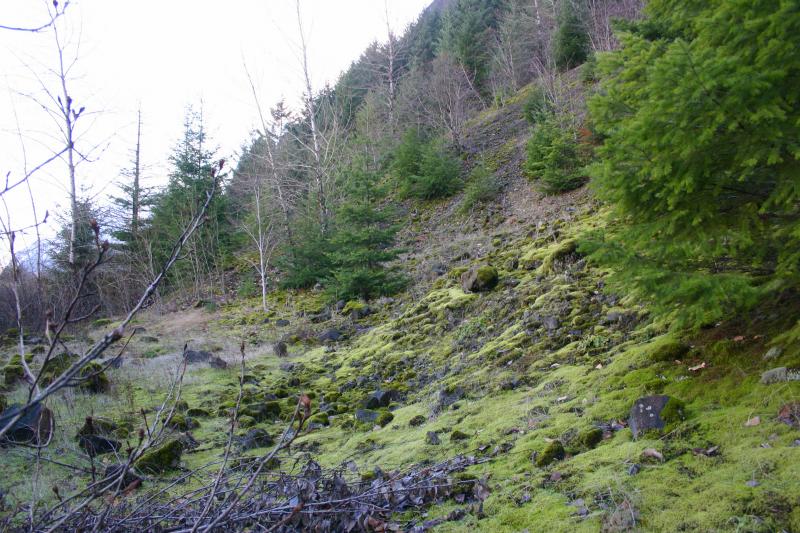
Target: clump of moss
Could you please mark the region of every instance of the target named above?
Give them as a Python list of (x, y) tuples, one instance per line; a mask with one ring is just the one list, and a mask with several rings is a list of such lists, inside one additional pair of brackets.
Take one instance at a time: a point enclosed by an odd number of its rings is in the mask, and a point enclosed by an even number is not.
[(180, 463), (181, 456), (183, 451), (183, 446), (180, 440), (176, 438), (170, 438), (162, 444), (145, 452), (136, 462), (136, 466), (144, 472), (152, 474), (159, 474), (178, 467)]
[(173, 413), (173, 416), (169, 419), (168, 427), (181, 431), (188, 431), (196, 428), (200, 426), (199, 422), (191, 418), (186, 418), (183, 414), (177, 413)]
[(566, 455), (563, 445), (560, 441), (556, 440), (548, 444), (548, 445), (542, 453), (537, 456), (536, 463), (538, 467), (545, 467), (558, 460), (563, 460)]
[(95, 327), (102, 327), (111, 324), (112, 320), (109, 318), (100, 318), (93, 321), (92, 324)]
[(686, 419), (686, 407), (683, 401), (671, 396), (659, 415), (662, 420), (667, 424), (673, 424), (682, 421)]
[(413, 427), (417, 427), (423, 425), (426, 421), (427, 420), (425, 416), (421, 415), (415, 415), (409, 422), (409, 426)]
[[(48, 385), (70, 367), (78, 358), (78, 356), (63, 351), (62, 353), (52, 356), (43, 366), (41, 370), (41, 384)], [(103, 368), (96, 362), (91, 362), (82, 369), (80, 374), (83, 378), (94, 373), (99, 373)], [(108, 383), (97, 383), (98, 387), (108, 386)], [(103, 381), (101, 377), (100, 381)]]
[(569, 239), (563, 241), (553, 250), (544, 259), (538, 270), (540, 274), (546, 275), (552, 273), (555, 263), (576, 252), (577, 248), (577, 241), (573, 239)]
[(330, 424), (329, 417), (327, 413), (322, 412), (312, 416), (309, 420), (309, 422), (326, 426)]
[(592, 449), (598, 445), (602, 441), (603, 437), (603, 431), (599, 428), (592, 428), (580, 434), (578, 438), (579, 443), (586, 449)]
[(252, 417), (247, 415), (243, 415), (238, 417), (238, 424), (240, 428), (249, 428), (254, 426), (258, 422)]
[(381, 426), (379, 427), (384, 427), (390, 423), (394, 419), (394, 415), (390, 411), (386, 409), (381, 409), (379, 412), (379, 416), (375, 419), (375, 424)]
[(453, 430), (450, 435), (450, 440), (451, 442), (455, 442), (469, 439), (469, 435), (459, 430)]
[(104, 371), (102, 366), (98, 363), (93, 361), (89, 363), (81, 370), (80, 375), (83, 380), (80, 384), (80, 388), (96, 394), (106, 392), (110, 389), (110, 381)]
[(672, 340), (658, 345), (650, 352), (650, 359), (657, 362), (669, 362), (680, 359), (686, 355), (691, 348), (688, 344), (681, 342)]
[(186, 412), (187, 416), (194, 417), (206, 417), (210, 416), (210, 412), (208, 410), (201, 408), (189, 408)]
[(24, 370), (18, 355), (16, 357), (16, 362), (14, 358), (3, 368), (4, 376), (4, 383), (7, 385), (12, 385), (24, 379)]
[(1, 413), (6, 409), (7, 405), (7, 401), (5, 396), (4, 395), (0, 395), (0, 413)]

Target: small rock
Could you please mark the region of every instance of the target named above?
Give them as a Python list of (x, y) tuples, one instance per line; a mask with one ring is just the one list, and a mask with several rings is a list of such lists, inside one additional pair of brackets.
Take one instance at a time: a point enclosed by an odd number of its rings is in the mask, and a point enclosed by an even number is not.
[(274, 440), (267, 431), (261, 428), (253, 428), (248, 431), (239, 441), (242, 450), (248, 450), (270, 446), (274, 444)]
[(770, 384), (788, 381), (788, 371), (786, 367), (779, 367), (763, 372), (761, 378), (761, 384)]
[(190, 364), (196, 363), (207, 362), (211, 359), (212, 355), (209, 351), (195, 350), (187, 350), (184, 355), (186, 362)]
[(560, 322), (557, 316), (547, 316), (542, 318), (542, 323), (545, 328), (548, 332), (552, 332), (558, 329), (560, 325)]
[(499, 277), (496, 268), (486, 265), (478, 267), (474, 267), (465, 272), (461, 277), (461, 283), (462, 289), (466, 292), (483, 292), (491, 290), (498, 285)]
[(285, 319), (279, 319), (275, 321), (275, 325), (278, 327), (285, 327), (290, 325), (290, 321)]
[(795, 428), (800, 429), (800, 402), (795, 401), (795, 402), (788, 403), (781, 407), (778, 414), (778, 420), (785, 424)]
[(417, 427), (423, 425), (427, 420), (425, 416), (421, 415), (416, 415), (416, 416), (412, 418), (409, 422), (409, 426), (413, 427)]
[(331, 310), (325, 310), (320, 313), (313, 315), (309, 315), (309, 320), (313, 323), (319, 323), (329, 321), (332, 317)]
[(783, 349), (777, 346), (774, 346), (767, 351), (763, 357), (764, 360), (771, 360), (776, 359), (782, 355)]
[(337, 341), (341, 338), (342, 334), (340, 331), (334, 328), (331, 328), (319, 335), (318, 340), (323, 343), (328, 342), (333, 342)]
[(396, 399), (397, 393), (393, 390), (387, 390), (385, 391), (379, 389), (369, 395), (365, 402), (365, 408), (370, 409), (376, 409), (382, 407), (388, 407), (393, 400)]
[(274, 345), (273, 348), (274, 355), (278, 357), (284, 357), (288, 356), (288, 347), (286, 343), (282, 341), (280, 341)]
[[(50, 440), (51, 431), (53, 427), (53, 415), (51, 410), (45, 407), (40, 404), (36, 404), (28, 410), (26, 414), (21, 417), (1, 439), (3, 443), (16, 444), (42, 444)], [(0, 427), (4, 427), (10, 420), (20, 412), (22, 406), (18, 404), (11, 404), (0, 416)]]
[(633, 476), (639, 473), (641, 469), (640, 465), (636, 463), (634, 463), (629, 466), (627, 470), (627, 473), (629, 476)]
[(437, 445), (441, 444), (440, 438), (439, 438), (437, 433), (432, 431), (428, 431), (426, 435), (425, 442), (426, 444), (433, 445)]
[[(118, 479), (122, 474), (126, 466), (122, 464), (110, 464), (105, 469), (103, 475), (104, 479)], [(141, 481), (141, 479), (132, 472), (130, 468), (128, 468), (123, 477), (122, 488), (124, 488), (136, 481)]]
[(662, 453), (657, 450), (653, 448), (647, 448), (643, 450), (641, 456), (644, 461), (653, 462), (650, 460), (654, 460), (658, 462), (664, 462), (664, 457)]
[(375, 411), (363, 409), (357, 409), (355, 415), (355, 419), (360, 422), (367, 423), (372, 423), (376, 421), (379, 416), (379, 412)]
[(216, 356), (212, 356), (208, 361), (209, 365), (214, 368), (219, 369), (226, 369), (228, 366), (227, 362), (221, 358)]
[(632, 431), (634, 439), (638, 438), (641, 434), (649, 430), (654, 429), (659, 430), (665, 428), (665, 422), (660, 415), (670, 400), (670, 397), (665, 395), (657, 395), (644, 397), (636, 401), (630, 412), (629, 425)]
[(756, 416), (746, 421), (744, 425), (746, 427), (753, 427), (759, 425), (760, 425), (761, 421), (760, 416)]

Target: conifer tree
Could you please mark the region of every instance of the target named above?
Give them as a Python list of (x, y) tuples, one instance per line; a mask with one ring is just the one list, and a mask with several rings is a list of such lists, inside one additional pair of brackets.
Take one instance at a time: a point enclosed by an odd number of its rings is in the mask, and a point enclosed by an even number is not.
[(583, 63), (588, 57), (590, 45), (589, 37), (585, 19), (585, 7), (582, 0), (563, 0), (558, 14), (556, 31), (553, 38), (553, 57), (556, 67), (562, 70), (571, 69)]
[(347, 170), (343, 185), (346, 198), (338, 208), (336, 214), (336, 230), (332, 238), (328, 257), (332, 267), (327, 283), (329, 294), (336, 299), (369, 298), (395, 293), (404, 286), (403, 277), (395, 270), (387, 267), (386, 263), (396, 258), (399, 252), (392, 247), (398, 227), (390, 223), (390, 211), (378, 204), (384, 192), (377, 182), (377, 175), (369, 171), (365, 162), (359, 158)]
[(776, 0), (691, 2), (684, 0), (652, 0), (647, 7), (648, 19), (628, 26), (620, 37), (623, 47), (600, 61), (606, 80), (590, 106), (595, 126), (605, 140), (599, 152), (603, 160), (594, 169), (600, 195), (613, 205), (621, 223), (613, 236), (596, 254), (600, 258), (626, 265), (627, 276), (617, 280), (685, 322), (699, 325), (754, 302), (759, 293), (800, 287), (800, 94), (797, 90), (800, 74), (800, 16), (796, 3)]

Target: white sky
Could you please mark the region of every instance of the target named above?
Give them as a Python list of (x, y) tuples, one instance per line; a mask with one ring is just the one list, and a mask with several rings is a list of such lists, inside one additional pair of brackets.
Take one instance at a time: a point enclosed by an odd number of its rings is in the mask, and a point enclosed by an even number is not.
[[(60, 23), (72, 57), (79, 57), (72, 72), (71, 91), (76, 106), (86, 106), (79, 149), (92, 150), (93, 161), (78, 166), (78, 180), (89, 194), (104, 198), (111, 192), (122, 168), (129, 167), (135, 136), (135, 111), (140, 104), (143, 114), (142, 158), (152, 185), (165, 183), (167, 157), (180, 137), (186, 105), (203, 103), (206, 125), (222, 156), (233, 157), (256, 126), (256, 108), (243, 67), (245, 60), (256, 85), (263, 108), (268, 108), (283, 97), (294, 107), (302, 90), (298, 32), (294, 0), (72, 0)], [(58, 64), (53, 35), (48, 31), (36, 34), (0, 31), (0, 180), (23, 176), (22, 140), (30, 169), (62, 145), (52, 138), (58, 127), (29, 96), (43, 99), (42, 82), (54, 91), (58, 83), (47, 71)], [(310, 67), (315, 88), (334, 81), (373, 40), (386, 41), (385, 0), (302, 0), (304, 27), (308, 39)], [(44, 232), (51, 235), (56, 226), (55, 213), (67, 210), (67, 172), (63, 163), (56, 161), (30, 180), (39, 214), (49, 209), (52, 218)], [(50, 0), (0, 0), (0, 24), (22, 26), (43, 21)], [(399, 34), (431, 0), (387, 0), (391, 27)], [(27, 188), (21, 187), (5, 196), (13, 226), (22, 227), (33, 221)], [(35, 236), (30, 231), (17, 242), (18, 249), (32, 244)], [(6, 210), (0, 203), (0, 216), (7, 220)], [(8, 255), (0, 249), (0, 263)]]

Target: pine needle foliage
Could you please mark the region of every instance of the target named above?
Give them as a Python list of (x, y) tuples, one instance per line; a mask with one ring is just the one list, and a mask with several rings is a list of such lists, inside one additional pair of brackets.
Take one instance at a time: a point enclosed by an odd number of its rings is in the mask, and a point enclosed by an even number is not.
[(694, 327), (755, 303), (760, 296), (800, 286), (800, 91), (800, 4), (789, 0), (653, 0), (647, 4), (646, 20), (627, 24), (619, 35), (623, 47), (600, 58), (601, 89), (589, 102), (595, 130), (605, 140), (598, 151), (601, 160), (592, 168), (599, 195), (612, 205), (619, 225), (605, 237), (605, 245), (585, 247), (610, 265), (625, 265), (625, 276), (616, 278), (620, 285), (643, 296), (668, 311), (680, 324)]

